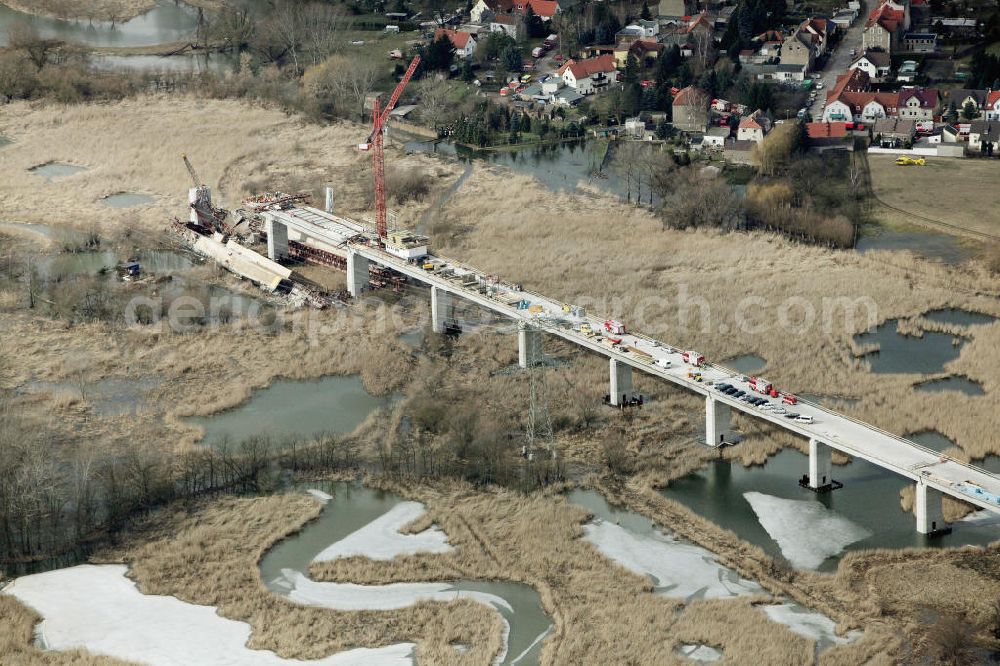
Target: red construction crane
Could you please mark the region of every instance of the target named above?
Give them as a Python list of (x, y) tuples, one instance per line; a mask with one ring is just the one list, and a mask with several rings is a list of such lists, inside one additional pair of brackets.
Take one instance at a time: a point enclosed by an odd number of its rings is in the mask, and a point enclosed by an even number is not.
[(373, 168), (375, 188), (375, 203), (376, 229), (379, 243), (383, 244), (387, 234), (387, 215), (384, 170), (384, 160), (383, 129), (390, 113), (395, 106), (404, 88), (412, 76), (420, 61), (420, 56), (415, 56), (405, 73), (384, 107), (380, 110), (380, 105), (376, 97), (373, 107), (373, 130), (367, 141), (373, 152)]

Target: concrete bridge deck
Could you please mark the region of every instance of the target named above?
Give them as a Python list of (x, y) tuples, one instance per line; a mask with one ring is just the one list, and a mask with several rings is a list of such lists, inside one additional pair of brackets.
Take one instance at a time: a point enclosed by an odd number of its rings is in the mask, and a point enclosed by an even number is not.
[[(660, 378), (706, 397), (706, 443), (728, 442), (730, 411), (734, 409), (802, 436), (810, 441), (809, 486), (817, 490), (829, 489), (831, 480), (830, 449), (835, 449), (890, 470), (916, 482), (917, 531), (932, 533), (946, 528), (940, 509), (940, 494), (946, 494), (1000, 514), (1000, 478), (983, 469), (943, 457), (940, 453), (819, 405), (802, 400), (786, 409), (814, 418), (812, 423), (804, 423), (758, 408), (721, 392), (715, 385), (723, 381), (748, 392), (753, 392), (740, 373), (720, 365), (706, 364), (700, 368), (701, 382), (688, 376), (693, 367), (683, 362), (682, 350), (635, 332), (615, 336), (623, 341), (614, 347), (602, 342), (603, 335), (592, 336), (579, 331), (584, 322), (599, 334), (605, 321), (593, 315), (576, 313), (570, 305), (508, 284), (496, 284), (488, 275), (449, 259), (430, 254), (432, 262), (449, 270), (447, 278), (437, 270), (432, 272), (369, 244), (358, 242), (359, 227), (355, 222), (331, 234), (329, 227), (343, 219), (307, 207), (308, 214), (286, 214), (281, 221), (290, 220), (305, 237), (321, 235), (308, 229), (318, 215), (324, 218), (322, 232), (339, 240), (338, 250), (347, 254), (348, 290), (356, 296), (367, 287), (368, 266), (372, 263), (387, 267), (431, 287), (432, 319), (436, 330), (443, 331), (449, 311), (449, 303), (456, 297), (518, 321), (521, 366), (529, 365), (540, 346), (536, 339), (543, 331), (610, 358), (610, 394), (614, 404), (618, 395), (631, 393), (631, 373), (633, 369)], [(525, 300), (542, 310), (533, 312), (511, 304)], [(668, 368), (657, 363), (657, 359), (671, 362)], [(630, 346), (641, 353), (624, 350)]]

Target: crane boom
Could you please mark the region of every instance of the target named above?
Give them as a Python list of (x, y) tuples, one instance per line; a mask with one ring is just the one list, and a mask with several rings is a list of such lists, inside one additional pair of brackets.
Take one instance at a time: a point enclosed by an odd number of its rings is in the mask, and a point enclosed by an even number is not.
[(376, 231), (380, 244), (387, 237), (387, 214), (384, 172), (384, 152), (383, 129), (389, 115), (395, 106), (403, 90), (411, 78), (420, 61), (420, 55), (414, 57), (404, 75), (394, 90), (384, 108), (381, 108), (377, 98), (373, 105), (373, 131), (369, 138), (373, 154), (373, 173), (375, 184), (375, 203)]
[(192, 164), (188, 158), (186, 154), (182, 154), (182, 158), (187, 169), (192, 179), (195, 188), (202, 186), (203, 184), (200, 179)]

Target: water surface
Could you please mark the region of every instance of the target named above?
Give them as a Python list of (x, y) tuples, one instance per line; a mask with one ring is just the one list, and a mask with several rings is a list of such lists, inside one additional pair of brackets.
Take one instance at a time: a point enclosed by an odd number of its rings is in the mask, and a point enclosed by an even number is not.
[(964, 376), (957, 375), (920, 383), (915, 386), (916, 390), (926, 392), (942, 392), (953, 391), (962, 393), (970, 396), (983, 395), (984, 391), (982, 384)]
[[(785, 499), (816, 502), (870, 531), (871, 536), (846, 546), (846, 551), (870, 548), (949, 547), (969, 544), (984, 545), (1000, 538), (1000, 526), (981, 527), (957, 522), (949, 535), (929, 536), (916, 532), (914, 516), (900, 510), (899, 491), (913, 483), (869, 462), (856, 460), (845, 466), (834, 465), (832, 477), (844, 483), (844, 488), (829, 493), (817, 494), (798, 485), (799, 478), (808, 473), (808, 456), (792, 449), (784, 449), (761, 466), (746, 468), (739, 464), (721, 460), (714, 461), (706, 468), (672, 482), (662, 493), (666, 497), (679, 501), (694, 511), (774, 555), (780, 554), (780, 548), (763, 527), (744, 496), (745, 492), (758, 492)], [(840, 556), (826, 559), (819, 570), (834, 571)], [(803, 538), (817, 538), (816, 534), (802, 534)]]
[(965, 310), (958, 308), (942, 308), (929, 311), (922, 316), (926, 319), (937, 322), (961, 326), (969, 326), (989, 324), (995, 322), (997, 318), (987, 314)]
[(46, 181), (51, 182), (54, 180), (70, 176), (77, 173), (87, 170), (86, 167), (52, 162), (36, 166), (29, 169), (32, 172), (43, 177)]
[(886, 229), (881, 229), (872, 235), (863, 235), (858, 240), (856, 248), (862, 254), (875, 250), (902, 251), (911, 251), (924, 257), (950, 265), (959, 265), (974, 256), (974, 249), (964, 243), (957, 237), (951, 235), (919, 230), (913, 231), (898, 231)]
[(947, 363), (958, 358), (965, 343), (964, 339), (958, 339), (958, 344), (953, 343), (956, 339), (953, 335), (926, 330), (920, 338), (899, 334), (898, 329), (899, 320), (892, 319), (867, 332), (855, 336), (855, 341), (860, 344), (879, 343), (879, 351), (867, 354), (862, 357), (870, 363), (872, 371), (876, 373), (902, 373), (935, 374), (943, 372)]
[(756, 374), (762, 372), (766, 365), (766, 359), (754, 354), (746, 354), (724, 360), (721, 364), (739, 372), (745, 374)]
[(215, 415), (189, 418), (187, 422), (204, 428), (204, 444), (217, 445), (226, 440), (237, 442), (252, 436), (266, 434), (278, 439), (293, 437), (310, 437), (322, 433), (350, 433), (377, 409), (387, 407), (393, 402), (393, 397), (376, 397), (366, 392), (358, 375), (325, 377), (318, 380), (275, 380), (269, 387), (254, 392), (250, 400), (242, 405)]
[[(311, 484), (307, 487), (321, 489), (332, 496), (320, 516), (298, 533), (279, 542), (262, 558), (260, 568), (262, 579), (274, 593), (283, 594), (282, 570), (291, 569), (308, 574), (310, 564), (317, 555), (329, 546), (382, 516), (403, 499), (394, 494), (346, 482), (332, 482), (321, 484)], [(501, 597), (511, 605), (513, 612), (503, 608), (497, 608), (510, 625), (507, 654), (503, 664), (517, 663), (526, 666), (539, 663), (542, 636), (551, 628), (551, 622), (542, 609), (540, 597), (531, 586), (513, 582), (457, 581), (450, 584), (454, 590), (483, 592)]]
[(157, 0), (156, 7), (147, 13), (125, 22), (111, 22), (108, 16), (95, 15), (92, 20), (61, 20), (18, 12), (0, 5), (0, 46), (8, 45), (8, 28), (17, 23), (26, 23), (34, 27), (42, 38), (76, 42), (97, 47), (123, 47), (146, 46), (190, 39), (195, 33), (198, 22), (198, 11), (183, 3), (166, 0)]

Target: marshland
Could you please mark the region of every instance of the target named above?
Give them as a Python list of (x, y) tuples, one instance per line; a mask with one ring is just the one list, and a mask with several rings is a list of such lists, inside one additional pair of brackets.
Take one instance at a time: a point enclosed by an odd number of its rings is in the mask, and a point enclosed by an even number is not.
[[(170, 659), (214, 659), (206, 641), (192, 657), (166, 640), (143, 652), (152, 616), (193, 623), (247, 661), (324, 660), (317, 663), (542, 663), (687, 663), (694, 645), (734, 663), (799, 664), (911, 663), (918, 658), (976, 660), (1000, 649), (999, 526), (960, 501), (944, 500), (952, 535), (913, 541), (913, 489), (838, 453), (834, 467), (848, 482), (827, 500), (799, 490), (808, 442), (744, 416), (735, 419), (742, 441), (719, 451), (704, 446), (704, 403), (692, 395), (637, 373), (642, 409), (620, 410), (604, 405), (606, 361), (553, 338), (544, 340), (545, 364), (520, 371), (515, 328), (472, 308), (463, 312), (461, 336), (430, 331), (429, 294), (412, 284), (316, 311), (273, 296), (188, 252), (171, 232), (171, 221), (188, 216), (186, 153), (222, 205), (270, 190), (303, 191), (318, 201), (332, 184), (339, 216), (371, 218), (371, 157), (355, 148), (367, 135), (348, 93), (317, 101), (317, 88), (270, 65), (164, 91), (126, 82), (99, 100), (61, 99), (44, 87), (0, 107), (0, 257), (0, 652), (2, 663), (161, 663)], [(553, 187), (511, 160), (459, 159), (447, 154), (411, 151), (391, 133), (387, 154), (390, 205), (400, 226), (422, 226), (436, 251), (718, 360), (737, 358), (772, 381), (895, 434), (939, 433), (947, 456), (977, 462), (999, 454), (1000, 281), (983, 242), (954, 265), (906, 251), (837, 249), (759, 225), (729, 229), (679, 222), (678, 195), (698, 186), (677, 164), (663, 169), (675, 183), (652, 208), (601, 186)], [(298, 593), (276, 590), (267, 577), (268, 557), (296, 538), (311, 544), (297, 569)], [(184, 298), (204, 307), (178, 328), (152, 316), (129, 322), (125, 311), (135, 298), (149, 299), (163, 316)], [(766, 518), (801, 511), (831, 529), (825, 540), (810, 524), (781, 532)], [(376, 529), (380, 517), (406, 501), (421, 507), (408, 524)], [(332, 291), (344, 290), (343, 273), (310, 265), (301, 274)], [(80, 6), (56, 2), (32, 5), (39, 16), (87, 18)], [(113, 267), (132, 258), (147, 266), (148, 280), (120, 282)], [(51, 593), (60, 583), (73, 591), (81, 623), (61, 612)], [(107, 1), (123, 22), (155, 3)], [(860, 497), (879, 499), (879, 526), (866, 522)], [(379, 498), (356, 522), (352, 493)], [(980, 390), (927, 390), (941, 381), (968, 381)], [(552, 432), (538, 438), (534, 417), (542, 409)], [(121, 193), (142, 195), (120, 208), (106, 202)], [(861, 201), (869, 225), (885, 223)], [(395, 601), (363, 607), (375, 594)], [(346, 555), (316, 559), (338, 545)], [(674, 160), (654, 153), (654, 167)]]

